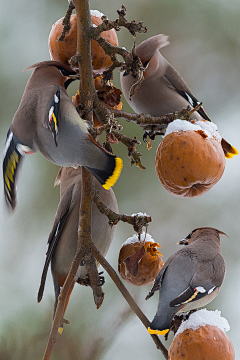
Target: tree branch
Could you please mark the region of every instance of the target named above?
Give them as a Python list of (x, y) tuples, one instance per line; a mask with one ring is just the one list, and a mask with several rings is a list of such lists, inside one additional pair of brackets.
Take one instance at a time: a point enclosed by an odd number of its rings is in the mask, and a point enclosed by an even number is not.
[[(58, 299), (58, 303), (53, 323), (48, 342), (44, 355), (43, 360), (49, 360), (51, 355), (52, 349), (56, 341), (59, 326), (65, 322), (63, 318), (70, 295), (75, 283), (76, 274), (81, 262), (86, 264), (91, 286), (93, 291), (94, 299), (97, 309), (102, 303), (104, 296), (101, 286), (99, 286), (100, 281), (95, 260), (91, 253), (92, 244), (91, 233), (91, 204), (92, 178), (91, 174), (84, 168), (82, 168), (82, 185), (79, 215), (78, 240), (76, 253), (69, 272)], [(80, 97), (82, 106), (85, 111), (85, 119), (92, 122), (92, 112), (88, 111), (94, 106), (92, 101), (95, 90), (93, 79), (91, 61), (90, 37), (88, 35), (91, 24), (91, 20), (89, 4), (89, 0), (75, 0), (74, 3), (77, 14), (77, 20), (78, 34), (77, 38), (78, 44), (77, 48), (78, 54), (75, 56), (79, 63), (80, 87)]]
[(63, 28), (61, 36), (56, 40), (59, 42), (60, 42), (64, 40), (66, 34), (70, 31), (71, 27), (70, 19), (72, 14), (72, 12), (75, 7), (72, 1), (69, 2), (68, 8), (62, 22)]
[(74, 0), (77, 16), (77, 55), (71, 59), (72, 63), (77, 60), (79, 67), (80, 89), (80, 103), (82, 106), (82, 110), (85, 112), (84, 119), (92, 123), (93, 98), (96, 93), (94, 84), (92, 67), (91, 50), (91, 39), (89, 34), (92, 24), (90, 12), (90, 6), (88, 0)]
[(93, 189), (92, 194), (92, 198), (93, 200), (96, 204), (100, 212), (108, 217), (110, 226), (116, 225), (119, 221), (126, 222), (129, 224), (133, 225), (134, 229), (137, 233), (142, 233), (142, 228), (148, 226), (148, 223), (152, 221), (152, 220), (151, 216), (145, 215), (147, 216), (134, 215), (130, 216), (126, 215), (118, 214), (111, 210), (102, 200), (98, 193), (95, 189)]
[[(93, 245), (92, 249), (92, 253), (95, 258), (102, 266), (107, 272), (112, 279), (131, 308), (138, 317), (143, 324), (147, 329), (150, 325), (150, 321), (148, 319), (138, 306), (126, 288), (123, 284), (115, 271), (94, 245)], [(152, 338), (156, 345), (157, 349), (159, 349), (162, 353), (163, 354), (165, 359), (168, 359), (168, 351), (164, 346), (160, 340), (157, 335), (151, 335)]]

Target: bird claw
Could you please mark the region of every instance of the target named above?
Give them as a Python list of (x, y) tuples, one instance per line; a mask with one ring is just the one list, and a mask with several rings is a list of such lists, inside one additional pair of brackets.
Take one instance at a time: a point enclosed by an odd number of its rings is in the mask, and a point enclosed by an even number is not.
[(183, 322), (189, 319), (190, 315), (195, 312), (197, 311), (197, 308), (186, 313), (182, 313), (181, 315), (175, 315), (175, 316), (172, 321), (170, 327), (169, 331), (166, 335), (165, 333), (165, 340), (167, 340), (169, 335), (170, 331), (173, 331), (174, 335), (175, 335), (179, 328), (182, 323)]
[[(99, 276), (99, 286), (103, 286), (105, 284), (105, 280), (104, 276)], [(103, 274), (103, 272), (100, 272), (99, 275)]]
[[(76, 282), (81, 285), (86, 286), (91, 286), (90, 281), (90, 279), (88, 275), (83, 279), (84, 278), (78, 278)], [(99, 282), (98, 286), (100, 286), (104, 285), (105, 281), (105, 280), (104, 276), (99, 276)], [(99, 275), (103, 274), (103, 272), (101, 272), (97, 275)]]
[(152, 126), (152, 129), (148, 131), (146, 130), (143, 135), (143, 141), (146, 142), (147, 142), (148, 137), (149, 139), (154, 141), (156, 136), (159, 135), (164, 135), (164, 133), (162, 129), (160, 129), (156, 126)]

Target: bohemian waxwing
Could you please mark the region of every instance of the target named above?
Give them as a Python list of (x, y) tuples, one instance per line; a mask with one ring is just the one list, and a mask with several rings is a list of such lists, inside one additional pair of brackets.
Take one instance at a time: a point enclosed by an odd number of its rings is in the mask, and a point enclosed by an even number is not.
[(88, 169), (103, 186), (108, 189), (115, 183), (120, 173), (122, 165), (122, 160), (110, 154), (98, 145), (88, 131), (87, 123), (81, 119), (69, 97), (65, 89), (72, 80), (67, 78), (67, 76), (77, 74), (68, 66), (55, 61), (45, 61), (33, 65), (25, 70), (34, 69), (33, 73), (29, 79), (27, 84), (18, 109), (14, 116), (8, 132), (5, 147), (3, 165), (3, 172), (5, 199), (11, 211), (16, 207), (16, 178), (20, 162), (22, 161), (24, 153), (33, 153), (38, 149), (48, 160), (58, 165), (68, 167), (74, 167), (83, 166)]
[(207, 227), (203, 228), (198, 228), (194, 230), (184, 239), (178, 243), (187, 246), (173, 254), (166, 262), (156, 278), (153, 287), (145, 299), (149, 299), (155, 291), (159, 290), (159, 299), (157, 312), (148, 330), (152, 334), (164, 335), (169, 331), (172, 319), (176, 314), (189, 311), (204, 306), (210, 302), (218, 295), (224, 279), (226, 270), (226, 265), (221, 253), (220, 242), (220, 235), (227, 236), (222, 232), (214, 228)]
[[(63, 285), (70, 269), (73, 259), (75, 255), (78, 237), (79, 207), (80, 209), (82, 172), (80, 167), (76, 169), (70, 168), (61, 168), (54, 184), (60, 184), (60, 200), (55, 217), (53, 226), (48, 239), (48, 248), (40, 286), (38, 294), (38, 303), (42, 298), (49, 264), (51, 261), (51, 268), (55, 293), (55, 301), (54, 312), (56, 308), (60, 289)], [(103, 215), (98, 209), (95, 203), (92, 203), (92, 239), (95, 245), (104, 257), (105, 256), (112, 242), (116, 228), (116, 226), (110, 227), (107, 216)], [(95, 187), (103, 201), (112, 210), (118, 213), (118, 204), (114, 193), (112, 189), (106, 191), (95, 178), (94, 183)], [(85, 265), (78, 268), (76, 281), (82, 284), (88, 280), (87, 270)], [(72, 288), (67, 299), (69, 300)]]
[[(200, 104), (191, 91), (181, 76), (175, 69), (161, 54), (158, 49), (169, 45), (168, 36), (159, 34), (144, 41), (135, 48), (137, 54), (142, 62), (145, 69), (144, 74), (144, 79), (137, 91), (129, 100), (129, 94), (130, 90), (135, 80), (134, 76), (130, 73), (122, 72), (120, 76), (122, 91), (128, 103), (136, 113), (148, 113), (154, 116), (163, 116), (169, 113), (182, 110), (190, 105), (193, 108)], [(224, 139), (222, 139), (222, 146), (226, 157), (230, 158), (238, 154), (238, 151)], [(202, 107), (191, 115), (191, 119), (204, 120), (211, 121)]]

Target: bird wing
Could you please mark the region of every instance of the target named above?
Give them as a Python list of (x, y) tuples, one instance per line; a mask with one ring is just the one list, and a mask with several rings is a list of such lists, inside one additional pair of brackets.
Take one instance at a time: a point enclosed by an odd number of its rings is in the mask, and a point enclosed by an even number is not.
[(48, 268), (52, 257), (52, 255), (60, 237), (66, 221), (71, 211), (74, 204), (72, 200), (74, 197), (74, 185), (71, 185), (64, 194), (58, 206), (57, 212), (55, 217), (53, 226), (48, 239), (48, 247), (44, 266), (42, 274), (41, 279), (40, 285), (38, 293), (38, 302), (42, 301), (41, 300), (43, 295)]
[[(165, 74), (163, 77), (167, 85), (177, 92), (180, 95), (188, 101), (190, 105), (194, 108), (198, 105), (200, 104), (200, 103), (193, 94), (188, 86), (185, 82), (184, 80), (176, 70), (171, 64), (167, 62), (166, 71), (165, 69)], [(199, 114), (206, 120), (211, 121), (210, 119), (203, 108), (202, 106), (198, 111)]]
[(222, 256), (218, 254), (212, 261), (202, 262), (196, 264), (196, 271), (193, 276), (190, 282), (188, 287), (178, 296), (169, 303), (171, 307), (183, 305), (190, 302), (198, 300), (210, 294), (214, 291), (221, 286), (224, 279), (225, 273), (225, 264), (224, 260)]
[(15, 208), (17, 200), (16, 199), (16, 181), (20, 166), (19, 166), (24, 156), (23, 153), (20, 149), (20, 144), (16, 135), (9, 129), (7, 135), (5, 146), (3, 164), (3, 171), (4, 191), (5, 199), (8, 206), (12, 212)]
[[(170, 63), (169, 64), (165, 58), (167, 64), (166, 67), (165, 74), (162, 78), (164, 82), (165, 80), (166, 85), (175, 91), (189, 102), (193, 109), (201, 103), (198, 100), (193, 94), (188, 86), (180, 75)], [(238, 150), (229, 143), (224, 139), (222, 138), (221, 144), (226, 158), (231, 158), (235, 155), (238, 155)], [(201, 106), (197, 112), (199, 113), (199, 114), (204, 120), (211, 121), (209, 117), (206, 113), (203, 107)]]
[(58, 146), (57, 144), (58, 132), (59, 128), (60, 108), (60, 86), (57, 86), (57, 90), (51, 99), (48, 106), (48, 126), (50, 129), (55, 142), (55, 145)]
[(168, 258), (168, 259), (158, 274), (154, 281), (154, 283), (150, 291), (146, 297), (145, 300), (147, 300), (151, 297), (153, 296), (156, 291), (160, 290), (163, 278), (166, 271), (169, 265), (174, 258), (175, 257), (173, 254), (172, 256)]

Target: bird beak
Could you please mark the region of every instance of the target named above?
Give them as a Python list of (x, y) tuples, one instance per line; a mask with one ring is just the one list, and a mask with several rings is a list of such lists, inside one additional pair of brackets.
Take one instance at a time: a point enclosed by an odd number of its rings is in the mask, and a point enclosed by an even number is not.
[(178, 245), (188, 245), (188, 239), (184, 239), (180, 240), (177, 244)]

